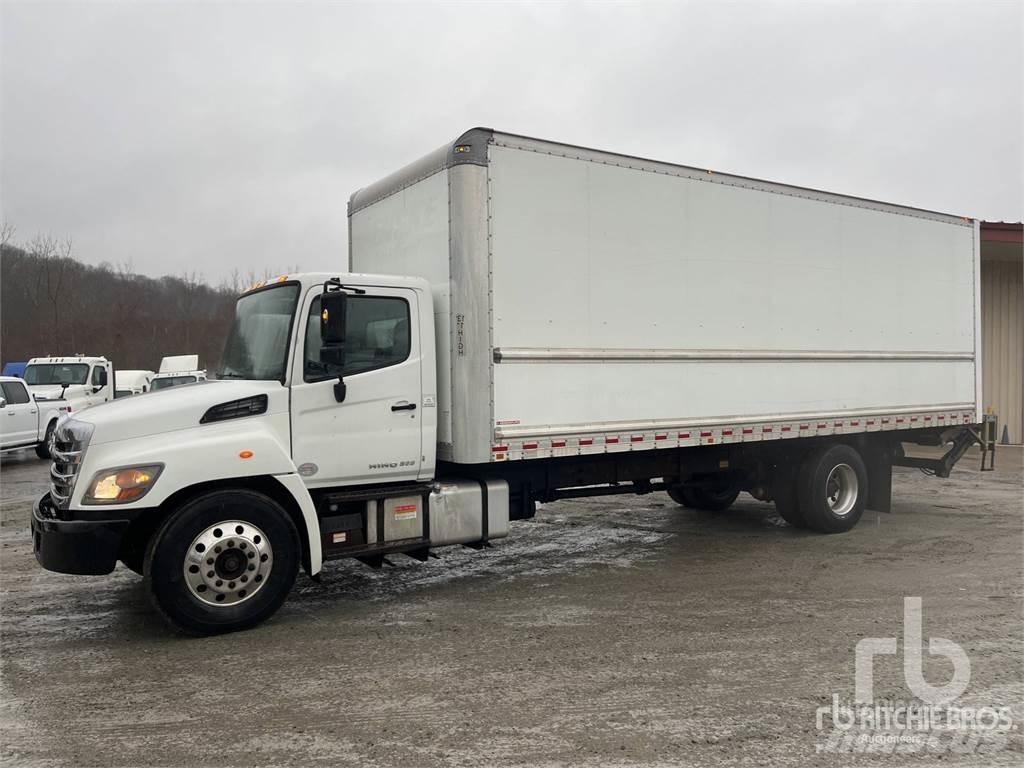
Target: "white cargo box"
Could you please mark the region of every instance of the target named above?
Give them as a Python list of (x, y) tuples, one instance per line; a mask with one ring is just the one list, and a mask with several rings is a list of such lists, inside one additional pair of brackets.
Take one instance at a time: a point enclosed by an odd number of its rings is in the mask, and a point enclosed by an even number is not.
[(960, 217), (477, 129), (352, 197), (349, 206), (351, 271), (423, 276), (432, 286), (437, 326), (440, 459), (467, 463), (980, 422), (977, 223)]

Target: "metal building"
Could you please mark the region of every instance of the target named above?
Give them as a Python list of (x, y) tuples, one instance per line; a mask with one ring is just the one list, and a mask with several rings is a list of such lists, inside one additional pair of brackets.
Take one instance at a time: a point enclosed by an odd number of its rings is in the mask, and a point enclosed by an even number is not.
[(999, 421), (998, 438), (1007, 437), (1009, 443), (1020, 444), (1024, 438), (1024, 226), (1020, 223), (982, 222), (980, 226), (981, 254), (981, 298), (983, 405), (986, 411), (996, 412)]

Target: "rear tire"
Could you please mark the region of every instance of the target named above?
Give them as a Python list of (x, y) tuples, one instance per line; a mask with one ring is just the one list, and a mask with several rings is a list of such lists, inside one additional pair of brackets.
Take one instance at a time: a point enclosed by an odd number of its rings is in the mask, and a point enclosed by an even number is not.
[(731, 486), (720, 490), (708, 488), (693, 488), (694, 508), (709, 512), (719, 512), (724, 511), (731, 507), (740, 494), (740, 490)]
[(834, 444), (822, 446), (814, 450), (804, 459), (799, 473), (798, 490), (799, 510), (810, 529), (824, 533), (836, 533), (848, 531), (858, 522), (864, 511), (868, 494), (868, 481), (865, 465), (857, 451), (848, 445)]
[(145, 561), (144, 582), (154, 605), (173, 628), (186, 634), (207, 635), (247, 629), (269, 618), (284, 602), (295, 580), (301, 556), (301, 545), (296, 527), (286, 511), (274, 500), (262, 494), (246, 490), (231, 489), (210, 492), (189, 501), (167, 519), (150, 541)]
[(695, 508), (695, 503), (690, 489), (680, 486), (668, 488), (667, 492), (671, 499), (681, 506), (688, 508)]
[(56, 423), (55, 419), (49, 423), (46, 430), (44, 440), (39, 443), (35, 446), (36, 455), (41, 459), (47, 459), (51, 458), (51, 453), (50, 448)]
[(730, 485), (723, 488), (710, 488), (691, 486), (676, 486), (668, 489), (667, 493), (673, 501), (687, 508), (710, 512), (718, 512), (726, 510), (734, 503), (740, 492), (740, 490)]

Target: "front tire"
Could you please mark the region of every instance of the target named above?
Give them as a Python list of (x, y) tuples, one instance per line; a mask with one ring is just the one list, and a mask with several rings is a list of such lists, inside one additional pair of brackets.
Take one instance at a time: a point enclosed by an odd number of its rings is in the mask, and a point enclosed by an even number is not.
[(824, 533), (834, 533), (845, 532), (856, 525), (864, 511), (868, 494), (867, 472), (863, 461), (857, 451), (848, 445), (835, 444), (822, 446), (808, 454), (801, 466), (799, 477), (799, 510), (810, 529)]
[(212, 491), (189, 501), (167, 519), (150, 541), (144, 568), (144, 580), (154, 605), (172, 627), (186, 634), (207, 635), (247, 629), (269, 618), (284, 602), (296, 578), (301, 554), (301, 546), (295, 525), (280, 504), (263, 494), (241, 489)]

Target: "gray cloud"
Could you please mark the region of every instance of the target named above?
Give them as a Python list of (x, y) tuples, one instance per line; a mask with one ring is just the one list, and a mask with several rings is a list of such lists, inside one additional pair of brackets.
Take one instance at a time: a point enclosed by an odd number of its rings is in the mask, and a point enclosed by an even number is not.
[(233, 268), (337, 268), (345, 263), (347, 195), (477, 125), (989, 219), (1020, 220), (1024, 214), (1022, 12), (1020, 3), (778, 3), (526, 5), (468, 4), (4, 3), (1, 10), (0, 189), (4, 216), (25, 240), (39, 231), (74, 238), (77, 256), (87, 261), (132, 262), (138, 271), (154, 275), (195, 269), (216, 282)]

